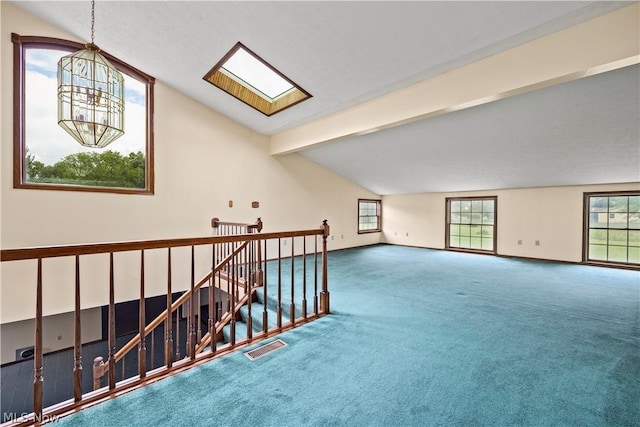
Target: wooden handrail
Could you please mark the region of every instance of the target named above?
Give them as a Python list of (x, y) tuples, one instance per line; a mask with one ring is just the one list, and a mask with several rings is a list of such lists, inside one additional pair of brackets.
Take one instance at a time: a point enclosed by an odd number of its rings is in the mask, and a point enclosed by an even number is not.
[(252, 224), (250, 223), (230, 222), (222, 221), (218, 217), (212, 218), (211, 223), (212, 228), (218, 228), (221, 226), (245, 227), (249, 230), (249, 229), (253, 229), (257, 231), (257, 232), (261, 232), (263, 225), (261, 218), (258, 218), (256, 222)]
[(264, 240), (315, 235), (322, 235), (322, 229), (311, 229), (289, 232), (275, 232), (256, 234), (245, 234), (191, 238), (165, 239), (108, 243), (104, 243), (23, 248), (17, 249), (4, 249), (0, 251), (0, 262), (10, 261), (27, 260), (82, 255), (101, 254), (154, 249), (162, 249), (189, 246), (197, 246), (211, 244)]

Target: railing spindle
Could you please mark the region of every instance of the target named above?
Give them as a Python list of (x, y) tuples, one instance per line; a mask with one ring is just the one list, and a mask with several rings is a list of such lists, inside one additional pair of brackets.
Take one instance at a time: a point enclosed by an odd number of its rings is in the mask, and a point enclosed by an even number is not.
[(282, 330), (282, 310), (281, 306), (282, 294), (281, 295), (282, 287), (282, 279), (281, 256), (281, 240), (282, 239), (278, 238), (278, 280), (277, 299), (276, 318), (277, 326), (278, 330)]
[(81, 315), (80, 311), (81, 307), (80, 294), (80, 262), (79, 255), (75, 255), (75, 296), (74, 319), (74, 362), (73, 377), (74, 401), (77, 402), (81, 401), (82, 397), (82, 374), (81, 333)]
[(171, 312), (172, 302), (172, 271), (171, 248), (168, 248), (167, 285), (166, 307), (167, 313), (165, 321), (165, 364), (167, 368), (172, 368), (173, 339), (172, 320)]
[(145, 329), (145, 275), (144, 250), (141, 251), (140, 278), (140, 288), (139, 311), (139, 332), (140, 338), (138, 356), (138, 371), (141, 379), (146, 377), (146, 344), (144, 331)]
[(314, 235), (314, 304), (314, 313), (317, 317), (318, 313), (318, 237)]
[(248, 303), (247, 329), (247, 337), (250, 341), (253, 337), (252, 314), (253, 290), (253, 284), (250, 279), (252, 276), (251, 271), (251, 267), (248, 255), (249, 251), (249, 247), (245, 247), (244, 253), (245, 255), (244, 259), (245, 265), (245, 292), (248, 297)]
[(268, 305), (267, 290), (268, 292), (267, 285), (268, 281), (266, 280), (267, 274), (267, 242), (268, 241), (264, 240), (264, 259), (263, 278), (262, 282), (263, 290), (263, 332), (266, 334), (268, 331)]
[(42, 297), (43, 286), (42, 279), (42, 259), (38, 257), (37, 262), (36, 304), (35, 323), (34, 363), (34, 373), (33, 404), (35, 420), (42, 420), (43, 404), (43, 349), (42, 345), (43, 341), (42, 330), (42, 312), (43, 314)]
[(197, 314), (196, 312), (197, 329), (196, 342), (198, 343), (200, 342), (202, 338), (201, 319), (201, 297), (202, 287), (201, 287), (197, 290), (196, 295), (196, 304)]
[[(231, 277), (227, 276), (227, 281), (231, 283), (231, 307), (230, 314), (231, 312), (230, 329), (230, 342), (232, 347), (234, 347), (236, 343), (236, 320), (235, 316), (236, 296), (236, 287), (235, 274)], [(235, 271), (235, 256), (231, 262), (231, 272)]]
[(295, 285), (295, 257), (294, 244), (295, 238), (291, 236), (291, 290), (290, 313), (290, 320), (291, 324), (295, 326), (295, 297), (294, 293)]
[[(216, 350), (216, 343), (217, 339), (216, 334), (217, 310), (215, 294), (216, 292), (215, 280), (215, 276), (213, 273), (211, 276), (209, 288), (209, 321), (208, 319), (209, 333), (211, 338), (210, 343), (210, 352), (215, 354)], [(216, 265), (216, 245), (212, 243), (212, 272)]]
[(175, 315), (176, 317), (176, 342), (175, 340), (176, 346), (175, 344), (176, 350), (176, 360), (180, 360), (180, 321), (179, 316), (180, 308), (178, 308)]
[(306, 240), (307, 240), (306, 236), (303, 236), (303, 261), (302, 259), (303, 265), (303, 285), (302, 308), (302, 316), (305, 320), (307, 317), (307, 298), (306, 300), (307, 288), (306, 286), (307, 282), (307, 266), (306, 257), (307, 253), (306, 248)]
[(195, 360), (195, 347), (196, 343), (195, 320), (194, 294), (195, 282), (195, 246), (191, 245), (191, 280), (190, 287), (191, 293), (189, 299), (189, 336), (187, 341), (188, 345), (187, 355), (189, 356), (191, 360)]
[[(116, 331), (115, 308), (115, 294), (114, 271), (114, 255), (111, 251), (109, 261), (109, 296), (108, 319), (108, 345), (109, 349), (108, 370), (108, 383), (109, 390), (114, 390), (116, 383), (116, 362), (115, 358), (116, 348)], [(122, 379), (125, 379), (124, 370), (124, 359), (123, 364)]]

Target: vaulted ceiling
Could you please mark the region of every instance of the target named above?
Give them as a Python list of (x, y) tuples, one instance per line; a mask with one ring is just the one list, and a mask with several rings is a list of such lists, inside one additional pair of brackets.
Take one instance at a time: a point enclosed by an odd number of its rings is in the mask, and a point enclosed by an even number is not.
[[(631, 31), (617, 36), (630, 41), (630, 50), (614, 55), (595, 67), (514, 83), (510, 89), (467, 100), (467, 105), (458, 101), (430, 110), (420, 107), (430, 102), (429, 92), (416, 92), (412, 99), (418, 103), (415, 111), (390, 110), (389, 96), (408, 97), (412, 88), (440, 78), (519, 49), (588, 22), (638, 6), (637, 2), (477, 2), (424, 1), (404, 2), (322, 2), (98, 1), (96, 5), (96, 43), (104, 50), (124, 60), (209, 107), (262, 134), (271, 136), (273, 154), (296, 152), (378, 194), (489, 189), (640, 181), (640, 100), (637, 22), (631, 24)], [(238, 40), (312, 94), (313, 98), (268, 118), (201, 79)], [(86, 41), (90, 35), (90, 2), (17, 1), (16, 5)], [(602, 46), (588, 40), (588, 50), (611, 52), (621, 43), (603, 40)], [(542, 71), (564, 61), (549, 50), (549, 56), (538, 62)], [(461, 86), (452, 79), (449, 87), (438, 86), (440, 92), (453, 93)], [(361, 125), (352, 118), (359, 114), (372, 117), (369, 124)], [(378, 111), (394, 118), (380, 125), (375, 117)], [(515, 61), (501, 69), (516, 71), (519, 62)], [(502, 79), (500, 69), (490, 73), (496, 82)], [(475, 74), (463, 81), (473, 87)], [(295, 140), (284, 149), (281, 142)], [(326, 125), (337, 132), (326, 134)]]

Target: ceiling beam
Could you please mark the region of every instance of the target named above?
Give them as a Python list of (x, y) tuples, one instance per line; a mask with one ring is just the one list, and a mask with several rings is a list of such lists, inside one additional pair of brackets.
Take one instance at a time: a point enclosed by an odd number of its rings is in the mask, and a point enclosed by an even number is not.
[(319, 144), (365, 134), (493, 101), (522, 93), (639, 63), (640, 57), (640, 4), (633, 5), (519, 46), (402, 89), (317, 120), (274, 135), (270, 139), (270, 150), (273, 155), (292, 153)]

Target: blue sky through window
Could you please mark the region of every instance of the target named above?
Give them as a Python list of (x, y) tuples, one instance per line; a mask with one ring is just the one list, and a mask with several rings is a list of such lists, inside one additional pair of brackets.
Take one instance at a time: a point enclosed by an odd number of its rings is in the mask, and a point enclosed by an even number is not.
[[(80, 152), (89, 152), (98, 150), (81, 146), (57, 124), (57, 63), (59, 58), (70, 53), (57, 50), (32, 48), (26, 50), (25, 56), (26, 62), (25, 82), (26, 96), (25, 114), (26, 112), (25, 129), (26, 145), (30, 154), (34, 155), (36, 159), (48, 165), (53, 164), (68, 155)], [(125, 134), (105, 149), (119, 152), (125, 155), (139, 151), (146, 152), (146, 88), (145, 84), (123, 73), (125, 80)]]

